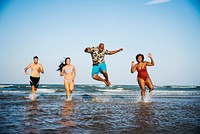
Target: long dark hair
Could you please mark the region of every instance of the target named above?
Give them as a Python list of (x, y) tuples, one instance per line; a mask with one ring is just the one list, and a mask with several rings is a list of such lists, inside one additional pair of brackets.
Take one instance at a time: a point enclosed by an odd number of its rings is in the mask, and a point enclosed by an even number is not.
[(70, 57), (66, 57), (65, 60), (66, 61), (62, 61), (59, 66), (57, 70), (58, 71), (60, 71), (61, 72), (63, 67), (68, 64), (66, 64), (67, 59), (69, 59), (71, 61)]

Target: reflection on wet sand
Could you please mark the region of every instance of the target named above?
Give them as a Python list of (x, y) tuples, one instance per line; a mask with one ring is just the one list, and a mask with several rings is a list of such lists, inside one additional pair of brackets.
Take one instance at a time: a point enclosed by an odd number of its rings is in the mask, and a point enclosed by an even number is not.
[(38, 118), (37, 120), (38, 114), (38, 102), (36, 101), (30, 101), (32, 102), (28, 102), (25, 109), (25, 114), (27, 114), (26, 118), (22, 121), (22, 124), (26, 127), (24, 128), (28, 127), (28, 129), (25, 129), (26, 133), (39, 133), (39, 129), (37, 125), (38, 125), (40, 121), (39, 120)]
[(136, 109), (135, 118), (136, 118), (137, 130), (136, 128), (137, 132), (144, 132), (148, 133), (150, 129), (151, 131), (153, 129), (151, 129), (154, 125), (155, 126), (153, 119), (154, 121), (154, 115), (155, 115), (154, 111), (153, 104), (152, 102), (142, 102), (138, 103), (138, 109)]
[(73, 121), (71, 121), (71, 119), (70, 115), (73, 114), (74, 110), (73, 102), (71, 101), (65, 101), (64, 106), (64, 107), (61, 112), (61, 118), (63, 118), (59, 121), (57, 122), (59, 123), (66, 126), (74, 126), (77, 124)]

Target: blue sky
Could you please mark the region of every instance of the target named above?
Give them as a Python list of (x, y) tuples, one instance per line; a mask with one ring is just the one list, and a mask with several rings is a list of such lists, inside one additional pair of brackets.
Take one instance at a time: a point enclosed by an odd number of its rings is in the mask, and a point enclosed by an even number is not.
[(76, 67), (77, 73), (76, 84), (102, 84), (91, 79), (91, 73), (92, 63), (90, 55), (83, 52), (84, 48), (88, 47), (97, 46), (100, 42), (104, 42), (106, 50), (115, 50), (124, 47), (124, 51), (111, 56), (106, 56), (107, 67), (111, 83), (114, 84), (130, 84), (137, 85), (136, 77), (137, 73), (131, 75), (130, 70), (131, 61), (135, 59), (136, 54), (141, 53), (145, 54), (145, 60), (149, 61), (148, 52), (152, 53), (155, 61), (155, 66), (147, 68), (154, 85), (200, 85), (200, 65), (199, 61), (200, 39), (200, 2), (197, 0), (36, 0), (32, 1), (22, 0), (4, 0), (0, 2), (0, 57), (1, 63), (0, 76), (0, 84), (11, 83), (28, 83), (29, 76), (24, 75), (23, 68), (32, 62), (32, 57), (36, 55), (39, 56), (39, 62), (42, 63), (45, 70), (45, 74), (41, 76), (41, 83), (63, 83), (63, 79), (56, 70), (60, 61), (66, 56), (70, 56), (72, 60), (72, 64)]

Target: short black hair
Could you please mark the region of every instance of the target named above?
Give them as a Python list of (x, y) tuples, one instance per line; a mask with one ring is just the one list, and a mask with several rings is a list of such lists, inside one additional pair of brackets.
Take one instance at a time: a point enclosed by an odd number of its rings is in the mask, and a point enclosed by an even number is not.
[(139, 56), (143, 57), (142, 58), (142, 63), (144, 60), (144, 55), (142, 54), (137, 54), (136, 57), (136, 61), (139, 62), (138, 59)]
[(99, 46), (103, 45), (104, 47), (104, 43), (100, 43)]
[(38, 59), (38, 56), (34, 56), (33, 59), (36, 59), (34, 58)]

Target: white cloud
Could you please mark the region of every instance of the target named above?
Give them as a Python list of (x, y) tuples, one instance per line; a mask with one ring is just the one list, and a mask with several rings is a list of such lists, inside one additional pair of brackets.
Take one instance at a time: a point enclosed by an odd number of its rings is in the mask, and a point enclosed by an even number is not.
[(165, 3), (170, 1), (172, 0), (151, 0), (151, 1), (146, 3), (146, 5), (151, 5), (156, 4)]

